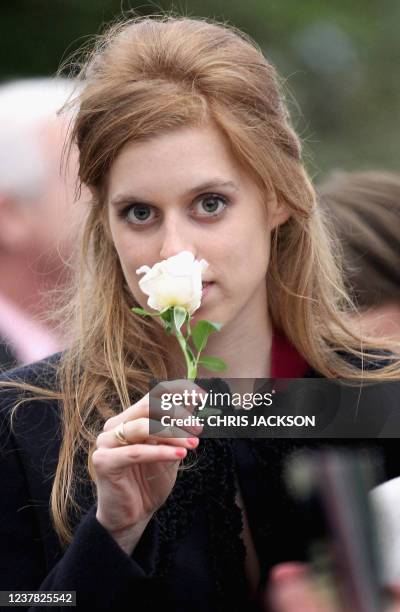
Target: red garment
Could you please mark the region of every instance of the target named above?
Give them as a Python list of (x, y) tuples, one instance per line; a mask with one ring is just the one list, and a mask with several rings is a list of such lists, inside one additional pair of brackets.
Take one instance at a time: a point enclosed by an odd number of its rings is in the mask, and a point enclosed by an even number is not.
[(311, 368), (304, 359), (298, 352), (295, 347), (291, 344), (284, 334), (274, 329), (272, 338), (271, 359), (271, 378), (301, 378)]

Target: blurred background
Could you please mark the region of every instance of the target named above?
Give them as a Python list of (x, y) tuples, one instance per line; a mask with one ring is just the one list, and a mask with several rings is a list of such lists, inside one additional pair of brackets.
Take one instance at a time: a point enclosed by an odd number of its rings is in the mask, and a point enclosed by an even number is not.
[(314, 0), (299, 2), (292, 0), (191, 0), (136, 3), (132, 0), (15, 0), (7, 2), (3, 0), (1, 11), (2, 34), (0, 42), (0, 81), (19, 77), (52, 75), (66, 58), (123, 11), (133, 8), (140, 14), (156, 13), (160, 9), (173, 9), (183, 15), (214, 17), (235, 25), (254, 37), (267, 56), (275, 65), (285, 81), (294, 123), (305, 144), (307, 165), (311, 175), (319, 180), (332, 168), (355, 169), (381, 168), (388, 170), (399, 170), (398, 150), (400, 139), (400, 80), (398, 74), (400, 55), (400, 2), (396, 0), (336, 0), (330, 3)]

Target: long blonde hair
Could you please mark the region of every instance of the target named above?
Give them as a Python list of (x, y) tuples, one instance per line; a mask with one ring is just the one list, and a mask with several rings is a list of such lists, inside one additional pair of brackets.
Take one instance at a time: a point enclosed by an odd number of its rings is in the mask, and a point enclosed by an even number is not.
[[(51, 513), (61, 544), (67, 545), (73, 536), (68, 519), (68, 509), (76, 506), (77, 477), (74, 461), (82, 449), (88, 457), (88, 472), (94, 481), (91, 457), (96, 438), (107, 418), (125, 409), (148, 389), (149, 380), (168, 378), (174, 371), (174, 361), (165, 346), (165, 335), (158, 324), (132, 314), (131, 309), (136, 304), (126, 285), (116, 251), (108, 235), (104, 219), (104, 194), (108, 171), (121, 148), (127, 141), (138, 142), (184, 126), (203, 125), (211, 121), (222, 131), (236, 155), (267, 194), (272, 188), (291, 211), (291, 218), (273, 232), (271, 256), (267, 279), (270, 314), (274, 328), (282, 331), (310, 366), (326, 377), (359, 378), (361, 369), (344, 357), (343, 352), (352, 354), (363, 362), (381, 358), (374, 355), (376, 346), (372, 340), (361, 339), (350, 322), (354, 307), (344, 288), (333, 236), (328, 231), (317, 204), (315, 193), (301, 160), (301, 144), (292, 127), (277, 74), (256, 43), (247, 35), (233, 27), (206, 19), (194, 19), (170, 14), (126, 19), (114, 25), (96, 41), (80, 72), (83, 87), (75, 101), (79, 108), (71, 133), (71, 143), (77, 143), (80, 158), (79, 177), (94, 193), (83, 234), (75, 284), (62, 314), (68, 334), (68, 345), (57, 367), (58, 389), (36, 392), (37, 396), (58, 399), (62, 404), (62, 443), (51, 496)], [(398, 379), (400, 372), (399, 362), (376, 371), (363, 371), (364, 378)], [(33, 392), (35, 387), (22, 385)]]

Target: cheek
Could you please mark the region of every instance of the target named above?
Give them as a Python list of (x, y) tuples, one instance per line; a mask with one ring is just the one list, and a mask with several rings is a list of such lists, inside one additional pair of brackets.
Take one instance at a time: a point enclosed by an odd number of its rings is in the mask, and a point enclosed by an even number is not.
[(131, 291), (134, 295), (136, 297), (142, 293), (139, 287), (138, 282), (142, 276), (137, 275), (136, 271), (142, 264), (142, 262), (137, 260), (137, 253), (134, 257), (134, 253), (130, 251), (126, 251), (120, 255), (120, 263), (126, 280)]
[(138, 283), (142, 275), (137, 275), (136, 270), (143, 265), (151, 265), (152, 260), (151, 255), (151, 248), (147, 242), (145, 246), (140, 240), (135, 239), (127, 232), (117, 232), (111, 227), (112, 236), (114, 244), (125, 280), (133, 296), (142, 308), (147, 308), (147, 297), (141, 290)]
[(123, 225), (110, 218), (109, 226), (113, 243), (116, 250), (123, 269), (125, 273), (131, 275), (132, 271), (136, 269), (135, 264), (138, 259), (138, 251), (136, 243), (132, 236)]
[(228, 241), (224, 241), (223, 247), (221, 246), (225, 253), (224, 262), (225, 269), (234, 273), (234, 277), (247, 278), (250, 284), (252, 279), (257, 280), (266, 275), (270, 256), (270, 235), (268, 231), (261, 228), (252, 227), (250, 232), (248, 228), (235, 236), (231, 235)]
[(253, 228), (253, 232), (248, 236), (248, 256), (249, 264), (254, 270), (266, 274), (270, 256), (270, 233), (261, 222), (257, 227)]
[(127, 239), (127, 237), (111, 223), (110, 228), (112, 240), (119, 259), (124, 276), (129, 286), (132, 287), (132, 284), (136, 276), (135, 271), (139, 266), (137, 263), (137, 252), (131, 240)]

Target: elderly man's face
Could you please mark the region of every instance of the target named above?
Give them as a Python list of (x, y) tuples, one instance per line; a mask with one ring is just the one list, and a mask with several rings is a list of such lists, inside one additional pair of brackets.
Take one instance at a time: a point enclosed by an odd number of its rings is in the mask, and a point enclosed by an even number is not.
[(54, 124), (47, 129), (41, 131), (39, 143), (42, 149), (45, 163), (47, 164), (47, 177), (40, 195), (29, 209), (30, 215), (29, 223), (32, 229), (32, 238), (31, 247), (43, 260), (43, 265), (46, 262), (50, 264), (58, 262), (69, 255), (76, 239), (76, 232), (75, 228), (81, 224), (86, 211), (85, 200), (88, 201), (88, 195), (84, 188), (79, 198), (75, 202), (75, 193), (78, 161), (77, 152), (73, 151), (67, 167), (62, 166), (62, 153), (65, 140), (65, 126)]

